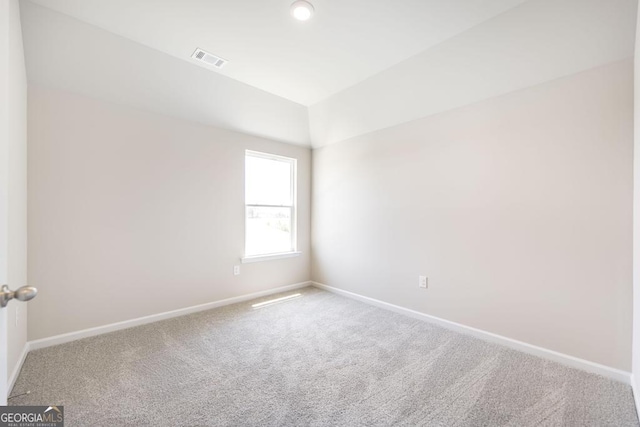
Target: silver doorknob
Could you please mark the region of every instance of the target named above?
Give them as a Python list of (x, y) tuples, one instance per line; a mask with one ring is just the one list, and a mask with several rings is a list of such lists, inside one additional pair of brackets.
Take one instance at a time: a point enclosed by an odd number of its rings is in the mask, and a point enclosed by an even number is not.
[(9, 301), (15, 298), (20, 301), (28, 301), (34, 298), (37, 294), (37, 288), (28, 286), (21, 287), (15, 291), (11, 291), (7, 285), (3, 285), (0, 289), (0, 308), (5, 307)]

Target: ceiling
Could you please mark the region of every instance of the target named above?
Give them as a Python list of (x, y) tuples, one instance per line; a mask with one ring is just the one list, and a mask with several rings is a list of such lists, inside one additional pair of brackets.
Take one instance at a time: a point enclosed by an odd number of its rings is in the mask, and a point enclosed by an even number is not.
[(200, 65), (189, 56), (198, 47), (231, 61), (222, 69), (212, 71), (306, 106), (315, 104), (456, 35), (520, 4), (526, 0), (313, 0), (316, 15), (308, 22), (294, 21), (289, 14), (291, 0), (31, 0), (39, 5), (60, 12), (170, 55)]

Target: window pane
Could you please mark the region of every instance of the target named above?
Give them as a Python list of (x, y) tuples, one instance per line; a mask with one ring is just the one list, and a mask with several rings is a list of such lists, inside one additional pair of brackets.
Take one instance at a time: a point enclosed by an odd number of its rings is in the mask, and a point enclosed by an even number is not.
[(288, 252), (292, 250), (291, 208), (271, 207), (246, 207), (246, 255), (252, 255)]
[(288, 205), (292, 205), (291, 184), (291, 170), (292, 166), (291, 162), (263, 158), (247, 155), (245, 168), (245, 190), (246, 204)]

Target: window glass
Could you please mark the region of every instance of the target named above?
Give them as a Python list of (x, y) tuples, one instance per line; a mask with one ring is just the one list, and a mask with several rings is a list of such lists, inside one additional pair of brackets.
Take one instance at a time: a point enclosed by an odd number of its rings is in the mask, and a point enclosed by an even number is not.
[(289, 158), (262, 153), (247, 151), (245, 161), (245, 256), (251, 256), (275, 254), (295, 251), (295, 184), (296, 160)]

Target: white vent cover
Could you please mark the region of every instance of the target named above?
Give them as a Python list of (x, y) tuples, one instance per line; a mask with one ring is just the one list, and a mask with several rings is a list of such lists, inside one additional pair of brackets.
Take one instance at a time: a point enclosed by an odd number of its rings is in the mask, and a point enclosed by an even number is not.
[(199, 48), (198, 47), (192, 55), (192, 58), (211, 66), (218, 68), (222, 68), (228, 61), (215, 55), (209, 53)]

